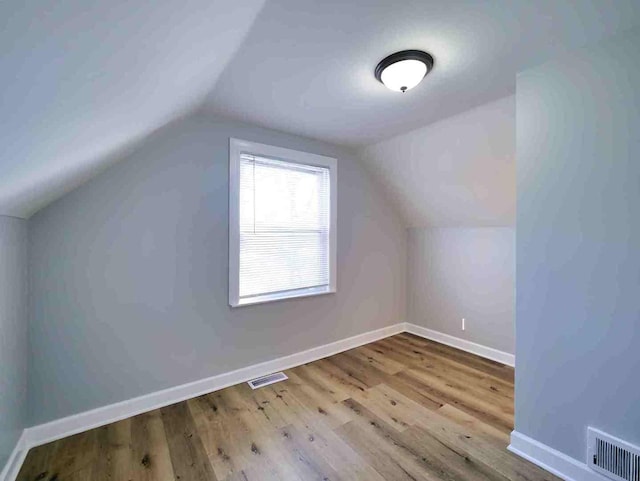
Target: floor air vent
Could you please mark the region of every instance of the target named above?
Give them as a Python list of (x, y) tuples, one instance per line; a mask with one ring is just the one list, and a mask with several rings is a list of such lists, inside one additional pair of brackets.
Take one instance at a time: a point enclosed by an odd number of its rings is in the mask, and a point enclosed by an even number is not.
[(289, 378), (282, 372), (278, 372), (249, 381), (248, 383), (252, 389), (256, 390), (255, 389), (278, 382), (283, 381)]
[(587, 464), (594, 470), (612, 479), (622, 481), (640, 481), (640, 448), (593, 428), (588, 427), (588, 443)]

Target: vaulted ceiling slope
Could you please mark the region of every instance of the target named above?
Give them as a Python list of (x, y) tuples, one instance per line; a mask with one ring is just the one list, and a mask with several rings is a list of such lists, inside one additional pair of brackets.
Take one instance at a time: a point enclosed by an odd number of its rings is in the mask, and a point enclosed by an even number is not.
[(0, 138), (0, 214), (26, 217), (84, 180), (97, 170), (118, 158), (127, 149), (161, 126), (197, 107), (208, 93), (249, 30), (265, 0), (153, 0), (5, 0), (0, 3), (0, 96), (2, 100)]
[[(263, 126), (336, 143), (359, 146), (393, 136), (512, 93), (516, 71), (551, 58), (559, 50), (583, 45), (640, 23), (639, 0), (349, 0), (0, 0), (0, 117), (0, 214), (26, 217), (118, 159), (161, 126), (196, 108)], [(436, 66), (425, 82), (404, 95), (389, 91), (373, 78), (373, 67), (386, 54), (406, 48), (426, 49), (435, 56)]]
[[(522, 69), (542, 63), (564, 49), (572, 49), (638, 24), (640, 17), (640, 0), (322, 0), (269, 0), (261, 12), (246, 40), (219, 80), (207, 101), (209, 110), (245, 121), (342, 144), (362, 145), (379, 141), (513, 93), (516, 73)], [(391, 53), (406, 49), (423, 49), (435, 56), (435, 67), (424, 82), (405, 94), (389, 91), (374, 78), (373, 71), (379, 60)]]
[(516, 192), (515, 165), (515, 96), (510, 96), (360, 150), (359, 156), (387, 191), (409, 227), (451, 227), (510, 226), (515, 224)]

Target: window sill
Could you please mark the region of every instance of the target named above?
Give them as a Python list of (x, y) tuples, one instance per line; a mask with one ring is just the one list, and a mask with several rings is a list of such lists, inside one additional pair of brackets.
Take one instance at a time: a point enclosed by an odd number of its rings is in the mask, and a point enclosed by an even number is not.
[(240, 307), (248, 305), (260, 304), (278, 301), (308, 297), (335, 293), (337, 291), (328, 286), (318, 287), (278, 293), (260, 295), (239, 299), (236, 303), (232, 303), (230, 307)]

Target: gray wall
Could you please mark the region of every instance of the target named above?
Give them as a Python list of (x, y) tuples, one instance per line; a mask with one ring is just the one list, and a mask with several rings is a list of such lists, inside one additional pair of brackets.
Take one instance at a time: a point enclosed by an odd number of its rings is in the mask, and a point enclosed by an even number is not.
[(584, 462), (586, 426), (590, 425), (640, 445), (640, 89), (640, 30), (628, 35), (585, 49), (520, 74), (517, 80), (517, 158), (518, 196), (516, 253), (517, 283), (516, 332), (516, 430)]
[[(135, 154), (33, 216), (30, 223), (32, 302), (30, 332), (30, 423), (35, 424), (300, 351), (405, 320), (406, 231), (352, 155), (330, 145), (241, 124), (196, 117), (177, 123), (159, 132)], [(338, 157), (338, 294), (231, 309), (228, 305), (228, 144), (230, 136)]]
[[(514, 229), (509, 227), (487, 228), (430, 228), (409, 230), (408, 247), (408, 321), (424, 327), (510, 353), (514, 350), (515, 245)], [(461, 329), (461, 318), (465, 318), (466, 330)]]
[(27, 300), (28, 296), (27, 261), (27, 221), (11, 217), (0, 216), (0, 472), (14, 448), (26, 421), (27, 387), (27, 365), (28, 321)]

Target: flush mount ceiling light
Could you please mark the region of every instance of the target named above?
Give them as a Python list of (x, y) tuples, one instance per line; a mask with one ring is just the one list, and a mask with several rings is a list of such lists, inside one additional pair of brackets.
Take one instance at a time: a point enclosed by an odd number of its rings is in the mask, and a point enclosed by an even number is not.
[(388, 88), (395, 91), (405, 92), (418, 85), (421, 81), (433, 67), (434, 61), (433, 57), (429, 54), (425, 52), (417, 50), (406, 50), (392, 54), (380, 61), (375, 70), (375, 77)]

